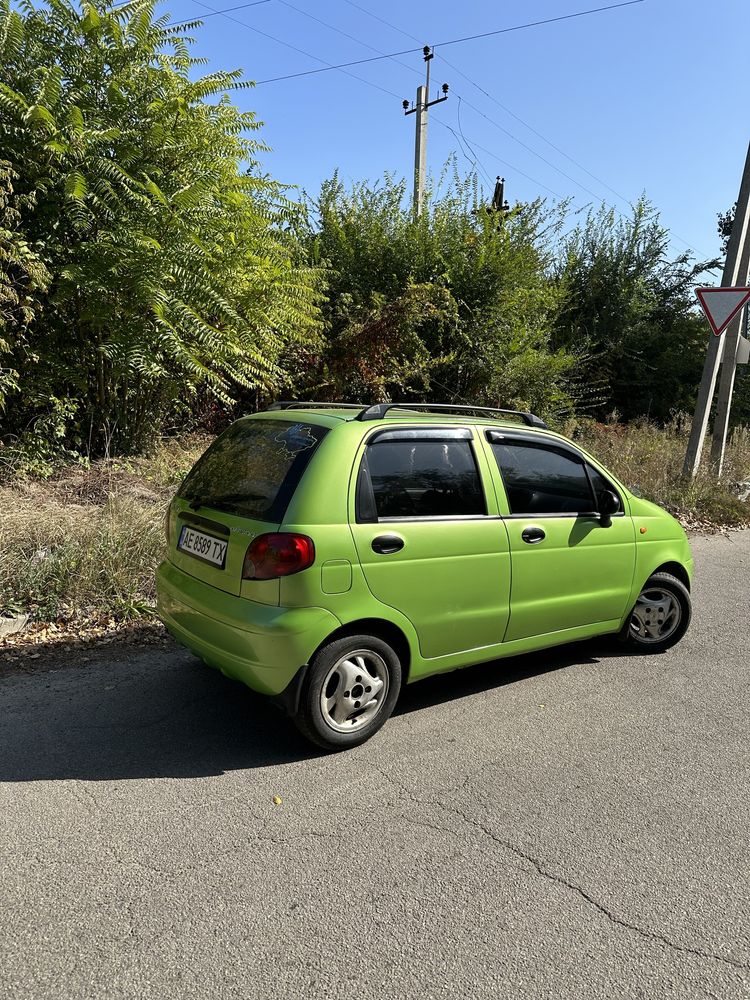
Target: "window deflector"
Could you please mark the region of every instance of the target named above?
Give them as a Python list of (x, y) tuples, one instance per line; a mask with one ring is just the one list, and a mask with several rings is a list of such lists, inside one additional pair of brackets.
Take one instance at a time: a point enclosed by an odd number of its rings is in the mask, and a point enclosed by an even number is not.
[(555, 453), (582, 467), (588, 490), (588, 495), (592, 505), (591, 510), (577, 511), (528, 511), (514, 512), (509, 483), (499, 457), (493, 447), (491, 447), (493, 458), (499, 471), (510, 513), (509, 518), (565, 518), (600, 517), (597, 507), (596, 496), (588, 469), (588, 461), (575, 449), (553, 441), (537, 441), (512, 432), (507, 433), (489, 429), (486, 433), (486, 438), (490, 445), (506, 445), (517, 448)]
[[(368, 437), (357, 475), (355, 493), (355, 515), (357, 523), (391, 523), (401, 521), (426, 521), (445, 520), (454, 521), (482, 519), (488, 516), (487, 500), (484, 480), (476, 452), (473, 434), (469, 428), (457, 427), (414, 427), (410, 428), (382, 428)], [(414, 514), (378, 515), (374, 473), (368, 460), (368, 452), (372, 446), (386, 444), (437, 445), (441, 443), (457, 445), (464, 442), (468, 444), (467, 452), (471, 460), (471, 467), (476, 479), (476, 483), (481, 509), (469, 513), (451, 512), (414, 512)]]

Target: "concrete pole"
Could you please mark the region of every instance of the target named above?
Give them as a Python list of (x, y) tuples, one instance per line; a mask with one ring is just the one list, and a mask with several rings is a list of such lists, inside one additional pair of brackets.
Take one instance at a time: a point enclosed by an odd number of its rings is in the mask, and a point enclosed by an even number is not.
[(417, 88), (416, 107), (415, 142), (414, 185), (413, 203), (415, 216), (420, 216), (423, 207), (426, 172), (427, 131), (428, 113), (428, 93), (426, 85)]
[[(683, 469), (684, 476), (695, 476), (699, 466), (712, 402), (726, 334), (720, 337), (710, 336), (707, 355), (702, 376)], [(735, 218), (729, 242), (721, 284), (725, 287), (738, 284), (742, 267), (743, 251), (748, 243), (748, 230), (750, 226), (750, 148), (749, 144), (739, 193)], [(742, 280), (748, 274), (746, 265)], [(735, 341), (735, 353), (732, 357), (733, 364), (737, 346)]]
[[(730, 324), (726, 330), (716, 415), (714, 421), (710, 462), (712, 471), (717, 477), (721, 476), (725, 451), (728, 428), (740, 341), (741, 318), (743, 310)], [(747, 232), (741, 254), (736, 284), (746, 285), (750, 266), (750, 232)]]

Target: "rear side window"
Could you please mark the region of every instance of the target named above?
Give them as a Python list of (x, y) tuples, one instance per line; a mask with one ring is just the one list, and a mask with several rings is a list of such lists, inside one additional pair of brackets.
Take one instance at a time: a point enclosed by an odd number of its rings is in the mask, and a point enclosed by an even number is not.
[(482, 515), (487, 512), (474, 454), (469, 440), (411, 440), (377, 441), (368, 446), (360, 469), (358, 485), (358, 521), (372, 521), (383, 518), (417, 518)]
[(257, 519), (275, 522), (281, 521), (297, 484), (320, 442), (327, 432), (327, 428), (307, 423), (295, 423), (274, 419), (238, 421), (220, 435), (199, 460), (181, 485), (177, 496), (191, 502)]
[(499, 465), (512, 514), (564, 514), (590, 513), (596, 510), (588, 477), (583, 462), (570, 455), (558, 450), (519, 443), (497, 442), (492, 442), (492, 449)]

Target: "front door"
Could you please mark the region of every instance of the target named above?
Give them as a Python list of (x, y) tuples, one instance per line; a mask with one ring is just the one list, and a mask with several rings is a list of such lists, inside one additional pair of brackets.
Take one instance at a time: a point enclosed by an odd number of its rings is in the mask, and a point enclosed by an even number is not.
[(369, 589), (378, 600), (402, 612), (412, 623), (418, 635), (421, 654), (428, 659), (501, 643), (509, 620), (510, 565), (508, 536), (503, 519), (498, 516), (495, 495), (486, 496), (482, 481), (488, 479), (489, 465), (481, 444), (469, 428), (423, 426), (377, 430), (369, 438), (360, 459), (350, 520), (358, 554)]
[[(512, 567), (511, 613), (505, 640), (516, 640), (620, 619), (625, 615), (632, 584), (635, 561), (634, 525), (629, 514), (622, 509), (624, 500), (619, 491), (574, 448), (489, 430), (487, 437), (501, 476), (500, 489), (505, 492)], [(605, 488), (618, 494), (621, 508), (606, 527), (598, 514), (598, 494)]]

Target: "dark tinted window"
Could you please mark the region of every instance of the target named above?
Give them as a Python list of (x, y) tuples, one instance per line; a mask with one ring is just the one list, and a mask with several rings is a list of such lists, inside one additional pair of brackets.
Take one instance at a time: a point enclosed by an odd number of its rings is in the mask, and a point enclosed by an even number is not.
[(576, 513), (591, 512), (595, 509), (587, 476), (582, 462), (559, 451), (530, 445), (493, 442), (492, 448), (500, 468), (512, 514)]
[(319, 426), (273, 419), (238, 421), (216, 439), (185, 479), (178, 493), (178, 497), (204, 505), (254, 518), (276, 522), (281, 520), (303, 472), (327, 429)]
[(447, 441), (389, 440), (374, 443), (368, 447), (360, 471), (358, 489), (358, 517), (362, 520), (385, 518), (431, 517), (484, 514), (486, 510), (479, 475), (470, 442), (466, 440)]

